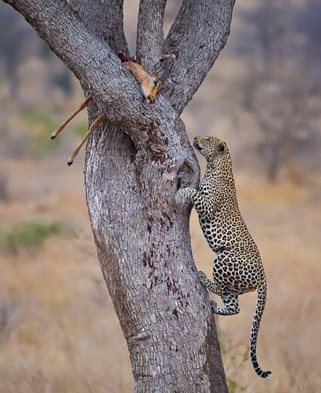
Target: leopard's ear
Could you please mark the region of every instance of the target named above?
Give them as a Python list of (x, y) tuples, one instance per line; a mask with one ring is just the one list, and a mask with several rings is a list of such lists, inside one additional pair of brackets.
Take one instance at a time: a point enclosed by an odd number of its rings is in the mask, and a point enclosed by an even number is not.
[(218, 151), (220, 152), (224, 152), (225, 150), (225, 145), (226, 147), (225, 142), (220, 142), (218, 146)]

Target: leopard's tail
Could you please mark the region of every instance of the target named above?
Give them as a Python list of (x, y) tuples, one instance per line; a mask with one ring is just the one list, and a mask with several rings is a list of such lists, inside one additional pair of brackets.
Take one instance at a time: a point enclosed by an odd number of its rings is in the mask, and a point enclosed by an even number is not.
[(250, 340), (250, 352), (252, 364), (255, 371), (257, 375), (263, 378), (268, 377), (271, 373), (271, 371), (263, 371), (259, 366), (256, 354), (257, 339), (261, 320), (263, 313), (266, 301), (267, 293), (267, 289), (266, 282), (265, 280), (257, 287), (257, 298), (256, 307), (253, 319), (251, 335)]

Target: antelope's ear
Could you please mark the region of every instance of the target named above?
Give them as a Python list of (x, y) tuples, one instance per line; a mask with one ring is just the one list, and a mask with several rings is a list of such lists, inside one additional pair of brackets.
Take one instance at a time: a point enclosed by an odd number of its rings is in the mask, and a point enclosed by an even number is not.
[(220, 152), (224, 152), (225, 150), (225, 142), (220, 142), (218, 146), (218, 151)]

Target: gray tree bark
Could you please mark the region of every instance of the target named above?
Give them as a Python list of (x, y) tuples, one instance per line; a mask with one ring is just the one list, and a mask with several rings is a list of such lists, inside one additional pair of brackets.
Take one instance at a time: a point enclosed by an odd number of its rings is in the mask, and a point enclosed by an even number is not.
[(199, 282), (191, 250), (189, 231), (190, 206), (177, 207), (174, 202), (175, 193), (180, 186), (197, 186), (199, 181), (199, 167), (179, 115), (195, 93), (223, 47), (229, 33), (234, 0), (184, 0), (180, 11), (165, 41), (162, 27), (166, 0), (141, 0), (138, 23), (137, 58), (150, 72), (162, 53), (176, 53), (177, 59), (166, 82), (166, 87), (153, 106), (144, 102), (137, 83), (116, 57), (114, 50), (128, 51), (123, 29), (122, 0), (99, 1), (73, 0), (70, 5), (65, 0), (5, 0), (18, 10), (74, 73), (82, 85), (85, 95), (92, 95), (94, 99), (88, 110), (90, 123), (98, 114), (105, 113), (110, 121), (98, 128), (89, 141), (86, 152), (85, 181), (88, 209), (101, 267), (129, 349), (134, 379), (135, 392), (183, 393), (226, 393), (227, 389), (214, 320), (209, 304), (207, 293)]

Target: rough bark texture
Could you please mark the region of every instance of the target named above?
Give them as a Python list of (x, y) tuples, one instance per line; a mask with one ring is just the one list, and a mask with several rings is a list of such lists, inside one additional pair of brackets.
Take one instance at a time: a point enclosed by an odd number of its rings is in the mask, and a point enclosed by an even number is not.
[(164, 44), (164, 53), (175, 53), (177, 58), (171, 71), (171, 81), (166, 85), (165, 90), (173, 107), (180, 113), (191, 99), (198, 88), (213, 65), (220, 52), (225, 45), (229, 34), (233, 9), (235, 0), (207, 0), (203, 1), (187, 0), (183, 0), (183, 4), (173, 25), (171, 28)]
[(81, 17), (87, 28), (97, 36), (107, 42), (111, 49), (115, 51), (121, 51), (128, 54), (127, 44), (123, 28), (123, 0), (110, 0), (106, 1), (96, 0), (71, 0), (70, 2), (73, 9)]
[(234, 0), (185, 0), (168, 36), (164, 42), (162, 25), (166, 0), (142, 0), (140, 6), (137, 43), (137, 55), (141, 62), (150, 70), (163, 53), (175, 53), (178, 57), (167, 81), (165, 90), (154, 105), (144, 103), (137, 82), (121, 64), (114, 52), (119, 49), (127, 52), (127, 45), (123, 30), (122, 0), (95, 1), (73, 0), (70, 5), (63, 0), (6, 0), (16, 8), (49, 44), (53, 50), (68, 66), (80, 81), (86, 95), (92, 95), (94, 99), (88, 110), (90, 123), (98, 114), (105, 113), (110, 122), (99, 127), (88, 143), (85, 168), (85, 183), (90, 219), (103, 273), (127, 342), (132, 364), (136, 392), (183, 393), (226, 393), (227, 389), (214, 322), (206, 292), (198, 281), (196, 268), (192, 257), (188, 225), (190, 206), (176, 207), (173, 198), (179, 186), (197, 186), (199, 179), (199, 168), (179, 115), (200, 85), (225, 43), (229, 32)]
[(163, 27), (163, 22), (166, 4), (167, 0), (141, 0), (139, 10), (137, 30), (137, 44), (136, 53), (138, 62), (144, 66), (149, 72), (152, 72), (154, 66), (162, 56), (163, 52), (162, 50), (164, 38)]

